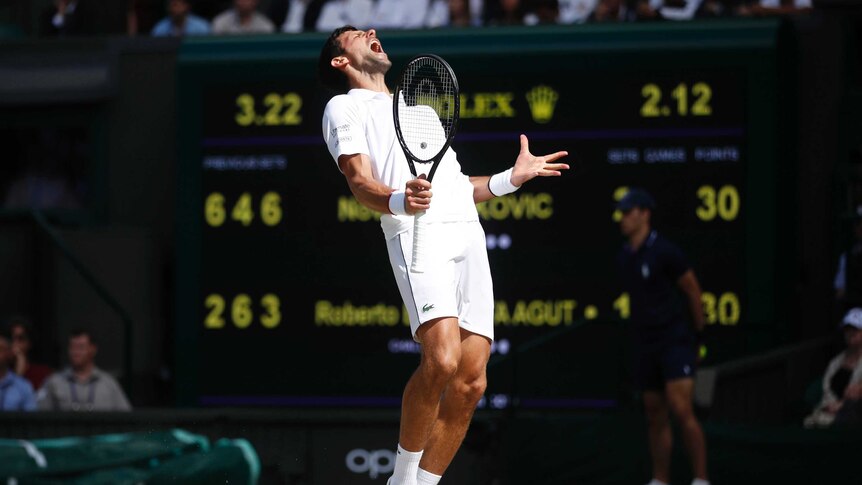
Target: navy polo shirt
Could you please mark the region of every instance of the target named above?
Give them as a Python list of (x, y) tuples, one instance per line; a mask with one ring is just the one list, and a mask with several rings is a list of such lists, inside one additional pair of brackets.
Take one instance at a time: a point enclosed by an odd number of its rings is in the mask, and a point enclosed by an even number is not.
[(654, 328), (670, 326), (684, 321), (680, 296), (677, 290), (677, 280), (690, 268), (685, 256), (674, 243), (659, 235), (656, 231), (652, 231), (640, 248), (636, 252), (626, 243), (618, 256), (618, 264), (624, 291), (628, 292), (630, 300), (631, 320), (636, 326)]

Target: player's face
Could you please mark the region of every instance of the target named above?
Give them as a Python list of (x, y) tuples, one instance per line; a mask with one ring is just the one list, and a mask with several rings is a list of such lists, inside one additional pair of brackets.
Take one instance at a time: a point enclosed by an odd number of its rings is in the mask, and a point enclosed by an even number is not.
[(366, 31), (361, 30), (344, 32), (338, 38), (344, 52), (343, 56), (347, 57), (354, 68), (362, 72), (371, 74), (380, 73), (385, 74), (391, 66), (391, 62), (382, 47), (382, 44), (377, 37), (375, 29), (370, 29)]

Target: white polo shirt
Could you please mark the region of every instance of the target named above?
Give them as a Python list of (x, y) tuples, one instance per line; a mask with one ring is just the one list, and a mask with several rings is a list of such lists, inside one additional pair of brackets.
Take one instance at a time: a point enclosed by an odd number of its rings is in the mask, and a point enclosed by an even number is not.
[[(322, 126), (323, 136), (331, 155), (337, 164), (340, 155), (367, 154), (371, 160), (373, 177), (378, 181), (394, 189), (404, 190), (406, 182), (414, 178), (396, 136), (392, 111), (392, 98), (390, 94), (363, 89), (352, 89), (346, 94), (334, 96), (328, 103), (324, 111)], [(454, 222), (477, 221), (478, 216), (473, 199), (473, 187), (467, 176), (463, 174), (454, 151), (450, 146), (439, 165), (432, 181), (433, 198), (425, 219), (429, 222)], [(381, 224), (385, 237), (389, 239), (413, 227), (413, 216), (393, 215), (386, 213), (381, 216)], [(425, 173), (430, 170), (431, 164), (416, 164), (417, 173)]]

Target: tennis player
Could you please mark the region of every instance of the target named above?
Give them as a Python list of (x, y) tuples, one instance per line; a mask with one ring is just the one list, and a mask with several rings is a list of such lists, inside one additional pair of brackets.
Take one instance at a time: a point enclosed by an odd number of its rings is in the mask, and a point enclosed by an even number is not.
[[(382, 214), (381, 221), (392, 269), (409, 316), (412, 336), (422, 346), (420, 365), (407, 383), (403, 394), (399, 441), (393, 475), (387, 480), (389, 485), (437, 484), (461, 445), (476, 406), (486, 387), (486, 369), (493, 337), (493, 292), (484, 233), (474, 204), (516, 191), (522, 184), (538, 176), (559, 176), (569, 165), (555, 162), (568, 154), (564, 151), (537, 157), (530, 153), (526, 136), (520, 135), (520, 153), (512, 167), (493, 176), (465, 176), (451, 147), (444, 156), (433, 179), (433, 186), (421, 175), (414, 179), (395, 135), (392, 96), (384, 77), (392, 65), (374, 29), (363, 31), (347, 25), (335, 30), (324, 44), (319, 58), (318, 75), (322, 84), (338, 94), (329, 101), (323, 115), (322, 132), (329, 150), (355, 198), (363, 205)], [(428, 272), (410, 273), (413, 215), (425, 210), (430, 234)]]

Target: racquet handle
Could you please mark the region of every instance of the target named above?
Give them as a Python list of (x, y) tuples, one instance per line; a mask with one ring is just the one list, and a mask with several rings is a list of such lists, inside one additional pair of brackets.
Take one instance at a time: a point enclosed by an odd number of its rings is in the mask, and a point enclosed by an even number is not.
[(427, 223), (424, 219), (425, 213), (424, 211), (414, 215), (413, 245), (411, 266), (410, 271), (416, 273), (421, 273), (425, 272), (427, 261)]

